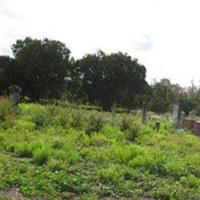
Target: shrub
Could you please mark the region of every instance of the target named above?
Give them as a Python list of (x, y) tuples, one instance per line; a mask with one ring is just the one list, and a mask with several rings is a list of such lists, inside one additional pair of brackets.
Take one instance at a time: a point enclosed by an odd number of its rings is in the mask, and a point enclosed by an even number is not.
[[(62, 110), (61, 109), (55, 118), (55, 123), (63, 127), (64, 128), (69, 128), (71, 123), (72, 123), (71, 115), (69, 114), (69, 110), (63, 109)], [(76, 126), (80, 127), (81, 125), (74, 123), (74, 127), (78, 127)]]
[(64, 142), (60, 139), (55, 139), (52, 144), (52, 148), (55, 149), (60, 149), (64, 146)]
[(12, 102), (9, 98), (5, 97), (0, 97), (0, 119), (1, 127), (4, 129), (12, 128), (14, 125), (15, 124), (17, 111)]
[(110, 153), (111, 155), (111, 153), (109, 149), (104, 147), (100, 147), (96, 149), (97, 148), (91, 148), (85, 147), (81, 149), (80, 155), (86, 160), (88, 160), (95, 163), (108, 163), (111, 159)]
[(32, 150), (30, 146), (27, 142), (22, 142), (18, 144), (17, 144), (15, 148), (15, 153), (18, 155), (16, 156), (23, 157), (32, 157)]
[(134, 141), (141, 133), (141, 126), (142, 128), (140, 121), (139, 123), (138, 119), (134, 118), (133, 116), (129, 114), (130, 115), (124, 115), (122, 118), (120, 126), (121, 127), (121, 131), (125, 132), (125, 136), (127, 140), (132, 141)]
[(45, 164), (45, 162), (46, 164), (49, 158), (50, 153), (48, 148), (46, 147), (41, 147), (43, 148), (36, 149), (33, 153), (33, 160), (36, 164), (41, 165)]
[(80, 159), (80, 156), (78, 151), (72, 150), (68, 150), (66, 153), (67, 161), (71, 164), (73, 164)]
[[(54, 173), (54, 183), (53, 183), (62, 193), (65, 192), (71, 192), (78, 195), (79, 194), (81, 194), (82, 197), (82, 194), (89, 193), (91, 190), (91, 186), (87, 181), (86, 177), (80, 174), (77, 176), (73, 175), (69, 175), (63, 172), (64, 171), (60, 171), (56, 173)], [(72, 198), (66, 198), (69, 199), (74, 199)]]
[(84, 111), (79, 110), (78, 111), (74, 111), (72, 114), (72, 119), (71, 126), (76, 129), (81, 130), (84, 126), (86, 122), (86, 118), (83, 112)]
[(36, 128), (36, 124), (32, 122), (23, 120), (18, 120), (15, 125), (15, 127), (18, 131), (23, 130), (25, 130), (28, 131), (26, 130), (30, 131), (34, 130)]
[(64, 164), (64, 161), (57, 160), (53, 159), (51, 159), (48, 163), (47, 165), (48, 169), (49, 169), (54, 172), (57, 171), (64, 170), (66, 167), (67, 166), (65, 162)]
[(110, 149), (112, 153), (111, 154), (112, 159), (117, 163), (123, 164), (127, 164), (130, 160), (134, 159), (139, 155), (143, 155), (144, 153), (144, 148), (141, 147), (141, 146), (133, 144), (126, 146), (117, 145), (113, 145)]
[(62, 150), (58, 149), (57, 149), (53, 151), (52, 150), (52, 155), (53, 159), (57, 160), (66, 161), (67, 159), (66, 153)]
[(12, 102), (9, 98), (4, 97), (0, 97), (0, 121), (5, 121), (8, 116), (11, 115), (15, 114), (15, 109)]
[(109, 126), (105, 126), (102, 131), (102, 134), (106, 136), (107, 138), (116, 140), (117, 141), (124, 141), (124, 133), (121, 131), (116, 127)]
[(122, 180), (123, 177), (121, 173), (121, 169), (120, 166), (112, 166), (106, 169), (100, 169), (97, 174), (97, 176), (98, 180), (99, 180), (104, 183), (117, 183)]
[(91, 137), (90, 141), (91, 145), (98, 146), (109, 145), (115, 142), (114, 141), (114, 140), (108, 138), (104, 135), (100, 134), (93, 134)]
[(94, 114), (91, 114), (89, 119), (88, 128), (86, 130), (86, 134), (90, 135), (94, 132), (100, 132), (102, 129), (105, 123), (105, 120), (102, 114), (96, 113), (92, 113)]
[(187, 175), (188, 173), (188, 171), (185, 163), (184, 160), (176, 158), (175, 156), (174, 159), (166, 163), (164, 167), (165, 167), (166, 171), (167, 174), (172, 176), (173, 177), (177, 179), (178, 178), (184, 175)]
[(122, 117), (120, 125), (121, 130), (123, 131), (130, 130), (132, 126), (133, 120), (133, 119), (132, 115), (130, 115), (124, 114)]
[(39, 128), (49, 125), (52, 121), (51, 116), (47, 109), (44, 106), (35, 104), (24, 104), (20, 105), (20, 107), (22, 111), (26, 116), (27, 114), (28, 119), (32, 121), (31, 122), (35, 123), (37, 128)]
[(11, 128), (15, 125), (16, 121), (16, 119), (17, 119), (15, 114), (10, 114), (6, 116), (4, 121), (1, 123), (0, 127), (4, 128), (2, 129), (7, 129)]

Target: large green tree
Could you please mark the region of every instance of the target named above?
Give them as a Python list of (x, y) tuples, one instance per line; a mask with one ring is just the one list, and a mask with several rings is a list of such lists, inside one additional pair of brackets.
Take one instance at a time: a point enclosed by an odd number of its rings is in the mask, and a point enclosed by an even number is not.
[(138, 63), (137, 59), (132, 59), (129, 55), (121, 53), (113, 53), (108, 55), (101, 51), (100, 51), (95, 54), (90, 54), (76, 61), (72, 70), (72, 82), (79, 80), (80, 85), (72, 84), (74, 87), (74, 85), (79, 86), (78, 93), (81, 97), (81, 92), (85, 91), (84, 92), (85, 96), (87, 96), (89, 102), (98, 104), (103, 107), (104, 110), (110, 110), (113, 105), (122, 106), (129, 108), (132, 108), (136, 105), (135, 98), (138, 95), (144, 93), (144, 88), (148, 85), (145, 80), (146, 70), (144, 66)]
[(160, 113), (171, 112), (174, 103), (179, 100), (179, 96), (183, 93), (183, 89), (177, 84), (172, 84), (169, 79), (161, 79), (160, 82), (156, 82), (151, 86), (152, 88), (152, 97), (151, 106), (151, 110)]
[(15, 64), (15, 60), (14, 59), (9, 57), (10, 56), (0, 56), (0, 95), (7, 94), (8, 92), (9, 87), (12, 83), (11, 82), (12, 77), (11, 79), (12, 72), (11, 74), (12, 68)]
[(34, 39), (28, 37), (23, 40), (17, 40), (15, 44), (12, 47), (13, 53), (15, 57), (16, 64), (13, 68), (12, 75), (13, 73), (13, 82), (21, 87), (23, 94), (29, 96), (32, 100), (37, 101), (41, 98), (55, 98), (59, 97), (64, 89), (65, 83), (65, 78), (68, 73), (70, 64), (69, 60), (70, 56), (70, 51), (64, 44), (59, 41), (52, 40), (46, 39), (42, 40)]

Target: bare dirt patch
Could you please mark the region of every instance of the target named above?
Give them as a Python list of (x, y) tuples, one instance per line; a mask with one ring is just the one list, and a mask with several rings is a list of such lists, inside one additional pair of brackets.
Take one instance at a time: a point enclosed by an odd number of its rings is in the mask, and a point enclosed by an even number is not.
[(13, 189), (6, 191), (4, 191), (0, 190), (0, 197), (3, 198), (8, 198), (10, 200), (28, 200), (28, 199), (23, 197), (20, 193), (18, 188), (13, 188)]

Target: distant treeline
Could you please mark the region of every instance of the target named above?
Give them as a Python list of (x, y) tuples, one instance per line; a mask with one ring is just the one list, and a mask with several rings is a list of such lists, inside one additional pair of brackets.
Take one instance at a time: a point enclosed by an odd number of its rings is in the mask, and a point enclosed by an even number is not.
[(28, 97), (32, 102), (37, 102), (43, 99), (59, 99), (77, 102), (87, 103), (100, 106), (105, 110), (110, 110), (115, 107), (121, 107), (129, 110), (141, 107), (144, 102), (146, 102), (150, 110), (162, 113), (171, 111), (173, 104), (178, 100), (181, 104), (182, 110), (188, 113), (192, 110), (196, 110), (197, 114), (200, 114), (200, 89), (193, 85), (188, 88), (183, 88), (177, 84), (172, 84), (169, 79), (164, 79), (151, 85), (146, 82), (146, 69), (144, 65), (139, 64), (137, 59), (133, 59), (127, 54), (121, 52), (108, 54), (102, 51), (92, 54), (88, 54), (77, 60), (70, 56), (70, 51), (63, 42), (48, 39), (40, 40), (28, 37), (23, 40), (18, 40), (12, 45), (13, 57), (4, 56), (0, 56), (0, 95), (8, 95), (10, 91), (10, 87), (14, 85), (20, 86), (22, 90), (22, 97)]

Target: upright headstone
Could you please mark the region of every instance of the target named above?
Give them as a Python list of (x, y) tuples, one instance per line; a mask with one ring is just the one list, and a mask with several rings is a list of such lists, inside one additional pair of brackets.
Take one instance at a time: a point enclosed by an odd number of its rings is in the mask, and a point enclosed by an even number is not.
[(177, 101), (175, 105), (173, 107), (173, 121), (176, 127), (176, 129), (179, 129), (180, 127), (181, 116), (180, 107), (180, 103)]
[(20, 95), (22, 91), (22, 90), (18, 85), (14, 85), (10, 87), (10, 90), (14, 105), (18, 105), (18, 104), (20, 101)]
[(189, 112), (189, 117), (192, 116), (193, 112), (192, 114), (192, 111)]
[(147, 122), (147, 107), (146, 103), (143, 103), (143, 107), (142, 116), (142, 121), (145, 125)]
[(180, 117), (181, 121), (186, 117), (186, 115), (184, 111), (181, 111)]

